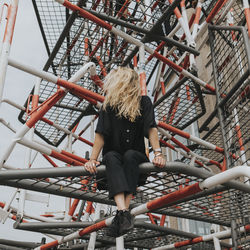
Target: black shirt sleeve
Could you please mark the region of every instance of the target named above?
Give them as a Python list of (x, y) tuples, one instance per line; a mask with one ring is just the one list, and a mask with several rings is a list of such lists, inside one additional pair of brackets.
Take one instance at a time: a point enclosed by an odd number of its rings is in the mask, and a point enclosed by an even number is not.
[(108, 110), (106, 111), (101, 108), (100, 113), (99, 111), (99, 116), (95, 132), (98, 133), (102, 134), (103, 136), (108, 137), (110, 134), (112, 129), (111, 127), (111, 123)]
[(154, 110), (151, 100), (148, 96), (142, 96), (142, 114), (144, 126), (144, 136), (148, 138), (148, 133), (150, 128), (155, 127), (157, 127), (157, 125), (155, 121), (155, 117)]

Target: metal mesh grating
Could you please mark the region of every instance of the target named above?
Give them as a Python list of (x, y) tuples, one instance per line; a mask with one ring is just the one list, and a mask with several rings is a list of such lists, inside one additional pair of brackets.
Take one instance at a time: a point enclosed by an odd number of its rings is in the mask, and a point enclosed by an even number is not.
[(180, 81), (177, 85), (167, 91), (167, 93), (154, 104), (154, 107), (156, 118), (178, 128), (183, 129), (195, 121), (205, 113), (205, 107), (202, 95), (200, 89), (200, 87), (194, 84), (192, 80), (184, 78), (184, 79)]
[[(168, 235), (166, 238), (166, 233), (143, 229), (136, 227), (130, 233), (124, 236), (124, 239), (125, 247), (130, 247), (135, 246), (133, 247), (147, 248), (151, 248), (164, 245), (169, 244), (172, 242), (175, 242), (175, 240), (182, 240), (186, 238), (176, 236), (174, 235)], [(100, 232), (99, 230), (98, 236), (103, 237), (107, 237), (106, 234), (106, 229), (105, 229)]]
[(240, 95), (236, 95), (244, 91), (245, 87), (241, 86), (235, 94), (233, 99), (227, 102), (225, 106), (226, 114), (224, 117), (226, 144), (228, 148), (231, 152), (236, 154), (237, 158), (235, 159), (230, 158), (230, 167), (241, 165), (249, 165), (250, 156), (250, 152), (249, 148), (250, 144), (249, 132), (250, 128), (249, 105), (249, 99), (247, 98), (243, 99), (236, 107), (234, 102), (241, 99)]
[(232, 202), (231, 208), (232, 220), (233, 218), (236, 224), (236, 230), (237, 236), (236, 240), (238, 246), (242, 247), (242, 249), (248, 249), (249, 245), (249, 240), (250, 236), (249, 232), (244, 232), (242, 233), (240, 229), (245, 226), (250, 224), (250, 199), (249, 195), (240, 193), (241, 192), (235, 191), (231, 191)]
[[(217, 117), (213, 119), (216, 120), (216, 124), (201, 138), (219, 147), (223, 148), (223, 142), (221, 130)], [(203, 156), (207, 157), (208, 159), (212, 159), (216, 161), (221, 162), (223, 161), (223, 154), (217, 152), (213, 150), (210, 150), (201, 146), (197, 146), (199, 147), (196, 149), (198, 153), (201, 152)]]
[(243, 35), (241, 30), (235, 29), (223, 29), (215, 30), (211, 28), (211, 32), (214, 38), (210, 48), (214, 51), (214, 63), (216, 68), (217, 82), (218, 88), (217, 90), (220, 96), (220, 101), (229, 93), (233, 86), (238, 82), (240, 78), (249, 68), (247, 53), (245, 46)]
[(222, 108), (223, 112), (223, 122), (225, 138), (225, 144), (229, 152), (237, 156), (234, 158), (230, 157), (229, 161), (230, 167), (247, 164), (250, 156), (249, 151), (249, 129), (250, 125), (249, 114), (249, 53), (247, 48), (248, 44), (248, 40), (246, 37), (245, 30), (242, 28), (227, 29), (223, 28), (211, 28), (211, 33), (215, 39), (211, 40), (211, 48), (213, 50), (213, 62), (216, 73), (216, 80), (219, 102), (223, 102)]
[[(235, 0), (233, 4), (231, 9), (232, 11), (234, 21), (234, 25), (242, 25), (242, 24), (245, 19), (245, 17), (243, 9), (241, 0)], [(211, 0), (205, 0), (202, 6), (202, 10), (204, 15), (203, 19), (208, 16), (211, 11), (215, 6), (217, 1)], [(216, 24), (217, 24), (217, 22), (220, 18), (221, 15), (227, 6), (227, 3), (225, 3), (225, 4), (215, 16), (213, 19), (213, 23)], [(225, 22), (225, 19), (227, 18), (224, 18), (223, 22)]]
[(235, 1), (234, 2), (232, 8), (232, 12), (234, 20), (234, 24), (238, 25), (242, 25), (245, 20), (245, 18), (242, 2), (243, 1), (237, 0)]
[[(25, 188), (36, 191), (86, 200), (112, 205), (114, 201), (108, 199), (108, 194), (106, 190), (96, 190), (105, 182), (103, 178), (96, 179), (91, 177), (75, 177), (71, 178), (67, 177), (60, 177), (56, 178), (26, 179), (25, 178), (18, 180), (5, 180), (1, 181), (2, 184), (7, 183), (7, 185), (16, 187)], [(223, 225), (230, 226), (231, 217), (230, 206), (232, 206), (229, 191), (221, 187), (219, 189), (215, 189), (204, 193), (200, 193), (200, 195), (192, 197), (184, 202), (180, 201), (176, 202), (175, 205), (169, 205), (157, 211), (157, 212), (173, 216), (198, 220)], [(146, 183), (139, 187), (137, 194), (132, 201), (132, 205), (138, 205), (160, 197), (180, 190), (185, 187), (194, 183), (202, 181), (202, 178), (192, 176), (180, 173), (171, 173), (169, 170), (168, 173), (151, 173), (148, 177)], [(236, 206), (234, 216), (240, 216), (240, 210)], [(249, 194), (244, 194), (246, 198), (249, 198)], [(196, 170), (198, 175), (199, 169)], [(240, 190), (239, 194), (243, 194)], [(97, 186), (95, 183), (97, 180)]]
[[(165, 210), (166, 214), (175, 214), (179, 216), (179, 217), (188, 218), (191, 213), (194, 218), (201, 220), (209, 222), (223, 225), (230, 226), (231, 219), (235, 217), (241, 217), (242, 212), (242, 208), (239, 207), (237, 203), (233, 202), (232, 201), (231, 193), (228, 191), (221, 192), (215, 193), (205, 196), (207, 197), (200, 197), (197, 199), (193, 199), (190, 201), (186, 201), (174, 206), (170, 207)], [(239, 192), (240, 196), (244, 197), (249, 200), (250, 195)], [(249, 215), (248, 210), (244, 213)], [(233, 209), (233, 214), (231, 213)]]

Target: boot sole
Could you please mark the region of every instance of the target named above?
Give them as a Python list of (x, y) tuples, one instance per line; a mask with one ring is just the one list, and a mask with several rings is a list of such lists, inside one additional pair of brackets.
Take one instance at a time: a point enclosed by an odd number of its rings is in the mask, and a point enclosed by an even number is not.
[(134, 227), (134, 225), (132, 225), (132, 226), (126, 229), (121, 232), (120, 231), (120, 236), (125, 234), (132, 230)]

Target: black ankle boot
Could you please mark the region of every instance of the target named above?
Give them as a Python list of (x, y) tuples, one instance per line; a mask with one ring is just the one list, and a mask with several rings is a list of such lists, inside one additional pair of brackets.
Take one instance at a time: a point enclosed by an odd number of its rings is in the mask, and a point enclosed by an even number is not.
[(119, 234), (121, 235), (125, 234), (132, 229), (133, 229), (134, 225), (134, 217), (129, 211), (125, 210), (126, 211), (122, 211), (120, 223)]
[(119, 227), (120, 229), (121, 220), (121, 216), (123, 212), (122, 210), (118, 210), (117, 209), (116, 214), (112, 221), (110, 226), (108, 226), (107, 235), (107, 236), (114, 237), (118, 237), (120, 236)]

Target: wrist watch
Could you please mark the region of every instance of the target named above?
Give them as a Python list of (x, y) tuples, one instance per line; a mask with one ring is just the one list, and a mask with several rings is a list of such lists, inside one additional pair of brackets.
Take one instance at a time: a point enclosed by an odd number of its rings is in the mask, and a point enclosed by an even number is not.
[(162, 152), (161, 148), (156, 148), (158, 149), (154, 149), (153, 152), (156, 153), (162, 153)]

